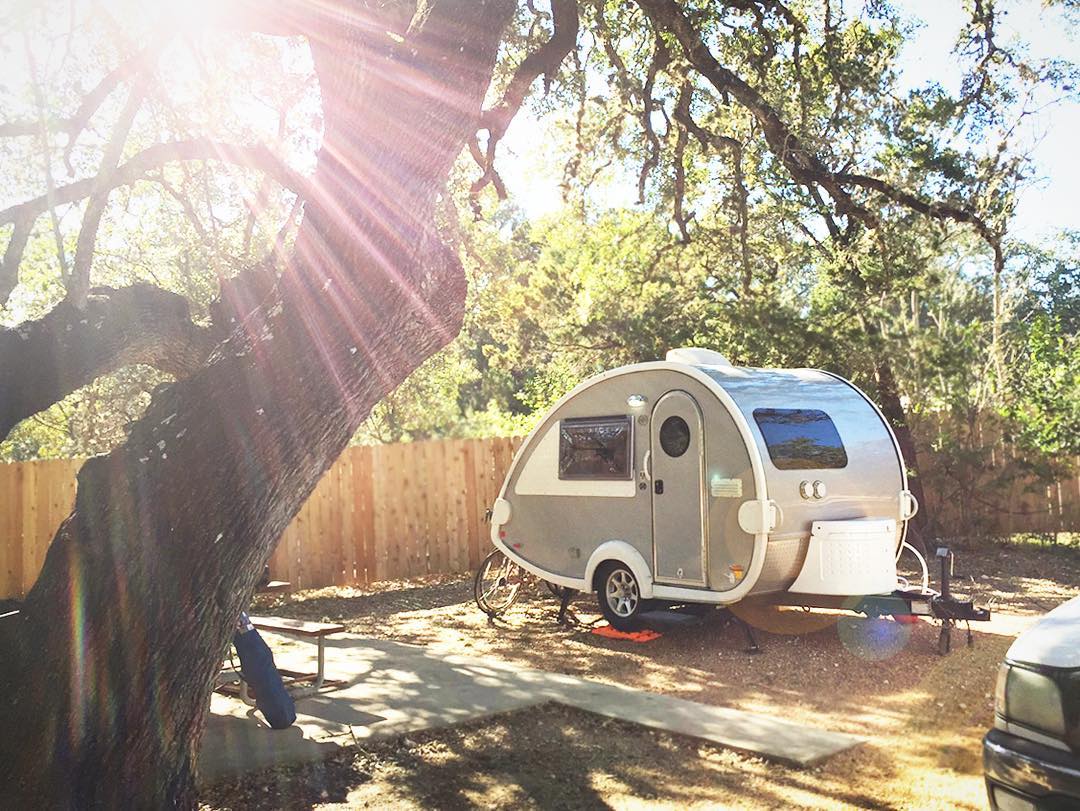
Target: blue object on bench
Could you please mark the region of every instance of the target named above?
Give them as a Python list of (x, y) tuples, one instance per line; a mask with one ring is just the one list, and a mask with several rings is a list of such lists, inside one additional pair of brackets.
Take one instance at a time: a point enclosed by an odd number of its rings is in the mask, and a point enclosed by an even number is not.
[(292, 697), (285, 688), (283, 681), (275, 665), (272, 652), (256, 629), (252, 629), (234, 634), (233, 643), (239, 657), (243, 679), (254, 689), (256, 706), (273, 729), (283, 729), (292, 725), (296, 718), (295, 704)]

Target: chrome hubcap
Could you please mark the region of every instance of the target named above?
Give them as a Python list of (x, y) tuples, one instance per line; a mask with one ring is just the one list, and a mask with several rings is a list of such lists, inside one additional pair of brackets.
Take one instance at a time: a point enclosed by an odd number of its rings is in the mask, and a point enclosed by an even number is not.
[(628, 617), (632, 615), (638, 606), (639, 600), (638, 587), (635, 579), (631, 573), (622, 569), (614, 571), (607, 579), (606, 588), (606, 598), (608, 605), (615, 614), (621, 617)]

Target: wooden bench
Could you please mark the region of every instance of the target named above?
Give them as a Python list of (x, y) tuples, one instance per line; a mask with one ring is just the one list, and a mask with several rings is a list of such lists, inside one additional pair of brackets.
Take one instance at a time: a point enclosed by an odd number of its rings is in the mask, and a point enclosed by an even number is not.
[[(317, 645), (317, 672), (307, 673), (278, 668), (287, 688), (307, 682), (311, 683), (302, 690), (290, 690), (294, 695), (312, 693), (317, 691), (324, 686), (339, 686), (346, 683), (342, 680), (330, 680), (325, 677), (325, 649), (324, 640), (329, 635), (342, 632), (346, 629), (342, 624), (311, 622), (289, 618), (266, 616), (250, 616), (249, 620), (255, 628), (260, 630), (314, 640)], [(228, 694), (237, 695), (247, 703), (253, 703), (248, 694), (246, 683), (241, 680), (239, 684), (223, 684), (217, 689)]]

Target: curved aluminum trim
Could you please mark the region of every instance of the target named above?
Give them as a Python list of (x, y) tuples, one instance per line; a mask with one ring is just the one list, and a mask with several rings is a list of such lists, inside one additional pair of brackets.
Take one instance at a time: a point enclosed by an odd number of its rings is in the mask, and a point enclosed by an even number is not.
[[(908, 491), (908, 478), (906, 472), (906, 466), (902, 451), (891, 425), (878, 406), (862, 389), (850, 381), (835, 373), (823, 370), (813, 370), (834, 378), (847, 385), (859, 394), (870, 406), (886, 429), (892, 441), (902, 478), (902, 491)], [(897, 546), (897, 550), (901, 549), (908, 531), (908, 519), (904, 519), (902, 528)]]
[[(609, 540), (599, 545), (591, 555), (587, 564), (584, 582), (587, 586), (591, 585), (596, 570), (602, 562), (609, 560), (617, 560), (630, 567), (638, 581), (639, 590), (641, 597), (647, 599), (653, 597), (654, 587), (653, 573), (649, 569), (648, 563), (638, 550), (625, 541), (617, 540)], [(589, 591), (588, 587), (583, 591)]]

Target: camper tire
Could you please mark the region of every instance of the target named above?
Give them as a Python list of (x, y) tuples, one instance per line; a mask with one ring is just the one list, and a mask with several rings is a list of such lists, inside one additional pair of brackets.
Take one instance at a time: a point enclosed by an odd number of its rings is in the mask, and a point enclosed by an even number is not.
[(641, 614), (647, 610), (646, 603), (641, 596), (639, 582), (629, 566), (617, 561), (607, 561), (599, 567), (594, 581), (600, 610), (605, 620), (613, 627), (621, 631), (633, 631), (639, 627)]

